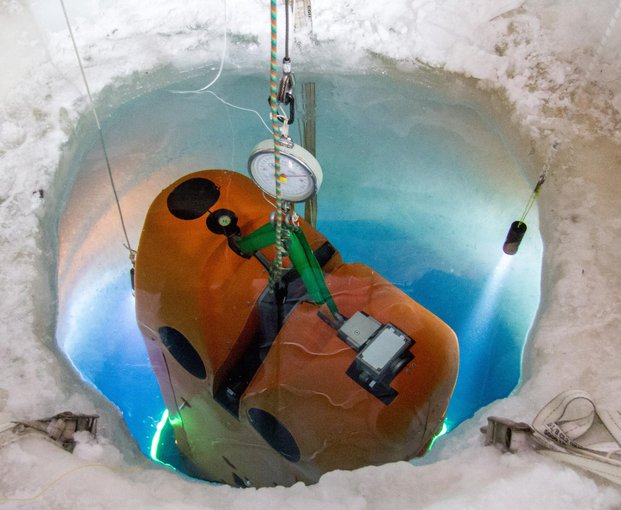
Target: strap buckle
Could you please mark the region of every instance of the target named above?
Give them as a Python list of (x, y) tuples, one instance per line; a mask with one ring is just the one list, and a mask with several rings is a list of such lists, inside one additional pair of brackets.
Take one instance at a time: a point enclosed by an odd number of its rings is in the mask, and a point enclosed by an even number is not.
[(531, 444), (532, 429), (528, 424), (521, 422), (515, 422), (509, 419), (492, 416), (488, 418), (488, 425), (481, 428), (481, 432), (485, 434), (485, 446), (494, 445), (502, 451), (514, 453)]

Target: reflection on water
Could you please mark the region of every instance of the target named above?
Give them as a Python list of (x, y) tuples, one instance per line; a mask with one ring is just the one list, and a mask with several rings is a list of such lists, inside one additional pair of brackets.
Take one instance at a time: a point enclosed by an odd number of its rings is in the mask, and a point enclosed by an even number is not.
[[(522, 347), (538, 305), (541, 251), (535, 212), (531, 214), (528, 234), (515, 258), (503, 257), (501, 248), (508, 225), (518, 216), (531, 190), (515, 157), (508, 149), (493, 121), (475, 108), (406, 79), (371, 74), (366, 76), (298, 76), (298, 82), (313, 79), (317, 84), (317, 146), (325, 177), (319, 200), (319, 230), (330, 239), (346, 261), (366, 263), (447, 322), (459, 336), (461, 355), (460, 375), (446, 421), (450, 429), (493, 400), (508, 395), (519, 379)], [(59, 315), (57, 335), (59, 344), (81, 375), (118, 406), (142, 451), (147, 455), (164, 407), (134, 317), (128, 259), (94, 126), (86, 122), (73, 141), (67, 171), (76, 177), (59, 228)], [(230, 168), (244, 172), (249, 149), (269, 135), (252, 114), (228, 109), (210, 95), (176, 95), (161, 89), (122, 105), (102, 123), (130, 235), (135, 249), (146, 210), (159, 191), (181, 175), (203, 168)], [(213, 90), (237, 105), (266, 110), (264, 76), (224, 75)], [(195, 88), (201, 80), (175, 87)]]

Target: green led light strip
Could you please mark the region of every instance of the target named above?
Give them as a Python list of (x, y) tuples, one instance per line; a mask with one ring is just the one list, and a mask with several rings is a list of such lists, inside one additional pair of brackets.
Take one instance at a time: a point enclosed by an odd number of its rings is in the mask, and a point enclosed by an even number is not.
[(158, 449), (160, 442), (162, 432), (168, 421), (169, 415), (168, 409), (165, 410), (161, 418), (156, 427), (156, 430), (151, 443), (150, 453), (150, 457), (156, 462), (176, 470), (174, 466), (162, 461), (158, 457)]

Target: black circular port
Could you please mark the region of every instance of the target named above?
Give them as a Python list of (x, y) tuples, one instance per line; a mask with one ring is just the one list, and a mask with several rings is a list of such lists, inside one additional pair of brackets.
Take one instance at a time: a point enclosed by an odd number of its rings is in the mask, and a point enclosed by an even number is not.
[(159, 329), (159, 334), (163, 344), (174, 358), (184, 369), (197, 378), (202, 379), (206, 379), (206, 370), (203, 361), (198, 353), (186, 337), (177, 330), (171, 327), (164, 326)]
[(256, 408), (251, 408), (248, 412), (248, 416), (251, 424), (255, 429), (271, 447), (291, 462), (298, 462), (300, 458), (300, 451), (295, 440), (292, 435), (284, 425), (275, 417), (266, 411)]
[(241, 234), (238, 225), (238, 218), (233, 211), (225, 209), (218, 209), (210, 214), (207, 218), (206, 223), (209, 230), (214, 233), (224, 235), (228, 237)]
[(203, 178), (192, 178), (181, 183), (168, 195), (167, 202), (169, 211), (176, 217), (183, 220), (191, 220), (199, 218), (203, 215), (216, 203), (220, 196), (220, 192), (218, 187), (213, 181)]

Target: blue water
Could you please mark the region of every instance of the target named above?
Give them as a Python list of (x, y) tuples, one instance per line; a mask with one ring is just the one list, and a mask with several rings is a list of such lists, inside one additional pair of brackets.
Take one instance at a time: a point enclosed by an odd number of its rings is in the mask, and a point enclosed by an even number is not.
[[(326, 177), (319, 195), (318, 227), (349, 262), (359, 261), (369, 265), (448, 323), (458, 334), (461, 352), (460, 374), (447, 417), (449, 430), (486, 404), (510, 393), (519, 380), (522, 349), (539, 302), (541, 247), (535, 211), (530, 213), (528, 233), (516, 257), (503, 256), (501, 246), (510, 223), (520, 215), (531, 190), (517, 156), (513, 153), (495, 122), (473, 103), (402, 76), (375, 74), (360, 76), (298, 76), (298, 83), (313, 79), (317, 84), (317, 150)], [(86, 118), (72, 140), (64, 168), (73, 184), (59, 226), (59, 294), (58, 343), (80, 374), (118, 407), (140, 448), (147, 456), (164, 408), (134, 317), (127, 256), (94, 127)], [(210, 95), (178, 95), (159, 89), (104, 112), (103, 127), (132, 243), (137, 246), (142, 221), (152, 199), (161, 189), (180, 176), (200, 168), (231, 168), (244, 171), (249, 150), (269, 134), (253, 114), (227, 108)], [(227, 72), (212, 90), (234, 104), (266, 111), (267, 90), (264, 76), (235, 74)], [(169, 88), (196, 88), (207, 81), (204, 76)]]

